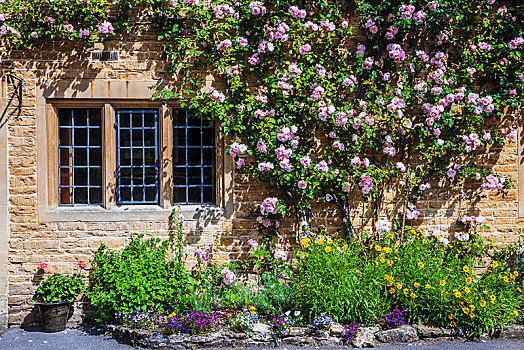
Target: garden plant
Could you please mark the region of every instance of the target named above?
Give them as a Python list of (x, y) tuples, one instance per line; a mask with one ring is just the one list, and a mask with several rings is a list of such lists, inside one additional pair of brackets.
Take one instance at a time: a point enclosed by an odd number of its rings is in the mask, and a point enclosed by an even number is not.
[[(474, 336), (508, 323), (522, 322), (522, 279), (518, 245), (499, 252), (483, 241), (479, 233), (486, 220), (480, 216), (459, 217), (453, 239), (440, 230), (423, 230), (412, 226), (422, 215), (416, 204), (446, 187), (461, 186), (468, 191), (503, 191), (513, 185), (487, 165), (487, 160), (507, 145), (517, 146), (517, 117), (523, 98), (524, 4), (518, 1), (482, 0), (350, 0), (346, 1), (154, 0), (37, 0), (32, 2), (7, 0), (0, 3), (0, 34), (10, 46), (30, 48), (44, 40), (78, 40), (88, 45), (154, 26), (171, 71), (179, 84), (174, 88), (153, 91), (155, 100), (173, 100), (214, 120), (231, 143), (226, 147), (238, 170), (270, 184), (274, 194), (260, 202), (254, 217), (264, 239), (251, 242), (253, 260), (221, 267), (198, 251), (198, 268), (187, 272), (179, 237), (164, 242), (135, 238), (119, 253), (102, 246), (93, 260), (93, 284), (87, 293), (101, 322), (139, 312), (173, 332), (205, 332), (220, 328), (229, 308), (262, 310), (272, 317), (271, 328), (280, 335), (295, 322), (283, 311), (301, 311), (305, 321), (331, 320), (348, 324), (382, 322), (387, 326), (417, 322), (462, 329)], [(300, 247), (290, 256), (275, 247), (274, 238), (290, 228), (288, 217), (295, 220)], [(261, 275), (256, 289), (239, 282), (238, 276), (248, 265)], [(336, 230), (322, 227), (322, 206), (338, 218)], [(214, 75), (216, 83), (210, 85), (201, 71)], [(232, 321), (233, 326), (243, 328), (247, 321)], [(174, 249), (174, 259), (169, 259), (168, 250)]]

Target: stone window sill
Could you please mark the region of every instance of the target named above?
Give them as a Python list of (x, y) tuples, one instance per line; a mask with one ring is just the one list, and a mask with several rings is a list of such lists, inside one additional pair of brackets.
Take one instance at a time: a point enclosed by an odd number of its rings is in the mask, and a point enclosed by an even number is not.
[[(68, 207), (61, 207), (45, 211), (41, 215), (42, 222), (72, 222), (76, 221), (85, 222), (115, 222), (138, 221), (168, 221), (174, 210), (154, 205), (137, 205), (135, 206), (121, 206), (110, 209), (106, 209), (100, 206)], [(185, 220), (192, 221), (208, 220), (217, 221), (226, 219), (224, 208), (210, 205), (206, 206), (198, 205), (181, 205), (180, 210)]]

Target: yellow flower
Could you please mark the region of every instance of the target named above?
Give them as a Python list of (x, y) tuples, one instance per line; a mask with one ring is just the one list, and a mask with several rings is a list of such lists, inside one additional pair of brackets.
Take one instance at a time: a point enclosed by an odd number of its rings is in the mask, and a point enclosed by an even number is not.
[(344, 244), (342, 248), (343, 250), (347, 250), (348, 246), (347, 244)]
[(325, 249), (325, 250), (327, 253), (331, 252), (332, 248), (330, 246), (326, 246)]
[(457, 324), (453, 321), (452, 320), (449, 324), (450, 327), (454, 328), (456, 325)]
[(381, 256), (379, 260), (380, 260), (381, 263), (385, 263), (385, 261), (386, 261), (384, 257)]
[(416, 296), (416, 294), (412, 292), (410, 295), (411, 298), (415, 298)]
[(408, 295), (409, 291), (406, 287), (404, 290), (403, 288), (403, 293), (406, 295)]
[(467, 287), (464, 288), (465, 293), (470, 294), (471, 292), (471, 290)]
[(403, 285), (402, 283), (397, 283), (396, 287), (398, 288), (396, 289), (401, 289)]
[(454, 316), (451, 314), (449, 314), (448, 317), (451, 321), (452, 320), (454, 319)]
[(518, 276), (518, 271), (514, 271), (514, 275), (517, 276)]
[(321, 240), (317, 240), (317, 244), (319, 245), (323, 245), (324, 244), (324, 240), (320, 239)]
[(475, 306), (473, 305), (469, 305), (469, 309), (470, 307), (471, 311), (474, 311), (475, 310)]
[(393, 250), (389, 247), (386, 247), (382, 250), (386, 253), (391, 253), (392, 251)]
[(419, 288), (420, 286), (420, 284), (416, 282), (415, 281), (414, 286), (415, 288)]
[(462, 309), (465, 314), (469, 314), (470, 310), (466, 307), (465, 307)]
[(454, 294), (456, 298), (460, 298), (462, 295), (459, 291), (455, 291), (457, 292), (454, 292)]
[(305, 245), (309, 246), (310, 240), (309, 238), (305, 238), (301, 240), (301, 244), (304, 246), (307, 246)]
[(425, 286), (426, 289), (431, 289), (431, 285), (427, 284)]
[(176, 316), (176, 313), (174, 312), (170, 314), (169, 313), (168, 318), (172, 318)]
[(380, 245), (376, 245), (375, 248), (376, 251), (381, 251), (382, 249)]
[(517, 287), (517, 289), (520, 293), (522, 291), (520, 287)]
[(250, 314), (255, 315), (256, 315), (256, 312), (255, 311), (251, 311)]
[(490, 297), (492, 301), (495, 301), (496, 299), (497, 298), (493, 295), (490, 296)]
[(463, 269), (464, 272), (469, 272), (470, 270), (468, 266), (464, 266)]
[(472, 270), (471, 273), (472, 275), (476, 275), (477, 274), (476, 271)]
[(387, 263), (388, 266), (392, 266), (393, 262), (392, 260), (388, 260)]
[(447, 294), (445, 291), (441, 291), (441, 295), (444, 296)]
[(333, 244), (333, 238), (332, 240), (331, 238), (327, 240), (327, 244)]
[(423, 264), (425, 263), (419, 262), (417, 264), (420, 268), (424, 268), (425, 265)]
[(474, 318), (475, 316), (475, 314), (473, 313), (471, 313), (469, 314), (470, 318)]
[(507, 276), (505, 276), (502, 278), (506, 283), (509, 282), (509, 280)]
[(394, 294), (395, 293), (395, 289), (394, 288), (390, 288), (389, 291), (390, 294)]
[(466, 283), (471, 284), (472, 282), (472, 278), (471, 277), (467, 277), (466, 279)]
[(253, 306), (250, 306), (249, 309), (250, 311), (254, 311), (257, 309)]
[(445, 286), (446, 282), (445, 280), (440, 280), (440, 284), (441, 286)]
[(491, 264), (491, 267), (494, 268), (498, 267), (499, 265), (497, 261), (493, 261)]
[(486, 305), (486, 301), (482, 300), (480, 300), (479, 304), (481, 307), (485, 307)]
[(513, 313), (517, 316), (519, 316), (519, 312), (516, 310), (514, 310)]

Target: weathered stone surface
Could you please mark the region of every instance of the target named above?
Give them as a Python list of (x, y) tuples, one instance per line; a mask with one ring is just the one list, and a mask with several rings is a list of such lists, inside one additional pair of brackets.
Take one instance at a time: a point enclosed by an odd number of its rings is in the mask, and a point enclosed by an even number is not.
[(344, 336), (345, 332), (345, 328), (341, 325), (338, 323), (333, 323), (330, 328), (330, 335), (333, 336), (341, 337)]
[(454, 335), (454, 333), (451, 329), (439, 327), (435, 327), (423, 325), (416, 324), (411, 326), (416, 330), (419, 337), (422, 338), (428, 338), (445, 337), (449, 337)]
[(256, 323), (251, 330), (252, 334), (251, 338), (255, 341), (264, 342), (268, 342), (272, 340), (273, 336), (271, 332), (270, 326), (265, 324), (260, 323)]
[(290, 327), (288, 334), (289, 336), (294, 337), (299, 337), (304, 336), (307, 332), (308, 329), (305, 327)]
[(194, 335), (189, 338), (192, 343), (199, 344), (211, 343), (216, 341), (224, 335), (222, 331), (217, 331), (219, 332), (206, 333), (204, 334)]
[(376, 337), (380, 342), (387, 343), (401, 343), (414, 342), (419, 340), (419, 338), (416, 330), (412, 326), (403, 325), (402, 327), (387, 330), (376, 333)]
[(510, 339), (524, 339), (524, 325), (506, 325), (501, 331), (500, 336), (501, 338)]
[(375, 334), (381, 330), (377, 327), (364, 327), (358, 329), (355, 334), (352, 340), (352, 343), (355, 347), (360, 348), (371, 347), (375, 347), (377, 342), (376, 341)]

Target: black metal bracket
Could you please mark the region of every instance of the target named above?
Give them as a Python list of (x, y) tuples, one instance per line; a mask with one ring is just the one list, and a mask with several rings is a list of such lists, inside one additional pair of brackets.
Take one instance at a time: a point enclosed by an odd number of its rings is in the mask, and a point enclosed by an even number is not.
[(12, 101), (16, 98), (18, 100), (17, 113), (18, 117), (21, 113), (23, 98), (23, 79), (18, 78), (11, 74), (6, 74), (6, 84), (13, 86), (13, 92), (10, 97), (4, 109), (1, 113), (0, 118), (0, 128), (2, 128), (7, 122), (9, 118), (8, 110), (11, 105)]
[(23, 80), (19, 78), (18, 78), (11, 74), (7, 74), (6, 77), (7, 84), (11, 84), (13, 88), (14, 92), (14, 96), (16, 96), (18, 100), (18, 110), (20, 111), (22, 107), (23, 97), (22, 88), (23, 90)]

